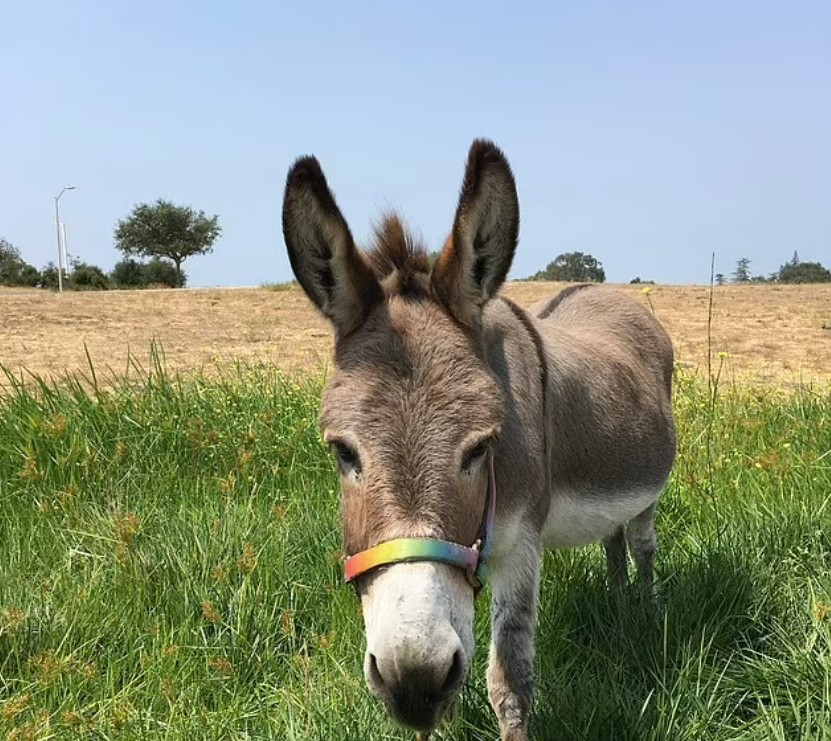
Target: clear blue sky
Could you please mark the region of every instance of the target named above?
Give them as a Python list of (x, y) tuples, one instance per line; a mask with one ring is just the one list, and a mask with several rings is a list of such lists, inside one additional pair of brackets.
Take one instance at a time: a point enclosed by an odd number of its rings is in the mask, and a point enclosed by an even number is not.
[(113, 225), (139, 202), (165, 198), (218, 214), (224, 231), (212, 255), (185, 263), (192, 285), (252, 285), (291, 278), (279, 224), (284, 175), (296, 155), (316, 153), (359, 242), (381, 210), (395, 205), (436, 249), (449, 229), (467, 149), (474, 136), (491, 137), (507, 152), (518, 180), (522, 213), (521, 241), (511, 276), (526, 277), (563, 251), (588, 251), (603, 261), (609, 281), (625, 282), (637, 275), (663, 282), (706, 282), (711, 250), (717, 252), (717, 269), (729, 274), (739, 256), (751, 257), (753, 273), (770, 273), (798, 249), (801, 259), (831, 263), (831, 2), (555, 2), (551, 3), (345, 2), (53, 2), (5, 0), (0, 7), (3, 48), (0, 91), (0, 231), (38, 268), (56, 256), (52, 198), (66, 182), (78, 187), (60, 200), (71, 254), (109, 269), (119, 257), (112, 240)]

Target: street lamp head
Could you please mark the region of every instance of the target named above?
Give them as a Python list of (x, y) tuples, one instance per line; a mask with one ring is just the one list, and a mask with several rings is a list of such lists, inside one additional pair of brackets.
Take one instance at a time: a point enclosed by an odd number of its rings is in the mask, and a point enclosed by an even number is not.
[(65, 186), (66, 191), (67, 190), (72, 190), (76, 189), (76, 186), (72, 185), (69, 185)]

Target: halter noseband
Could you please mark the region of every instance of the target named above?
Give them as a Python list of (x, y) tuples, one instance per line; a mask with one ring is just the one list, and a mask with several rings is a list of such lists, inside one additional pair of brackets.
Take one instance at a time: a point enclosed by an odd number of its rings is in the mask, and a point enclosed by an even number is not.
[(470, 547), (434, 538), (405, 538), (389, 540), (347, 558), (344, 567), (345, 582), (350, 583), (375, 568), (402, 562), (425, 561), (441, 562), (458, 567), (465, 571), (468, 580), (477, 594), (486, 581), (486, 562), (492, 546), (492, 537), (496, 506), (496, 486), (492, 453), (489, 458), (487, 498), (484, 516), (476, 540)]

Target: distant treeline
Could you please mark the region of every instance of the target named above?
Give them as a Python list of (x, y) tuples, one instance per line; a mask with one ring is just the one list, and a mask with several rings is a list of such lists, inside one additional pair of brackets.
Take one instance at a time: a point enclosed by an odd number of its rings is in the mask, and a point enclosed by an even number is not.
[[(110, 272), (106, 272), (99, 267), (76, 259), (70, 261), (70, 270), (63, 276), (63, 289), (76, 290), (137, 289), (155, 287), (185, 287), (187, 278), (183, 271), (177, 272), (175, 265), (169, 260), (159, 258), (143, 261), (127, 258), (118, 262)], [(22, 259), (18, 249), (5, 239), (0, 238), (0, 285), (11, 287), (25, 287), (51, 289), (58, 289), (58, 268), (51, 262), (39, 270)]]
[[(818, 262), (804, 262), (799, 259), (798, 253), (794, 252), (792, 259), (783, 265), (775, 272), (767, 276), (753, 275), (750, 269), (751, 259), (744, 257), (738, 260), (736, 268), (729, 278), (720, 272), (713, 277), (719, 286), (728, 282), (746, 284), (782, 283), (787, 284), (814, 283), (824, 283), (831, 282), (831, 272)], [(543, 269), (525, 279), (531, 281), (605, 282), (605, 272), (601, 262), (591, 255), (580, 252), (561, 253)], [(653, 284), (654, 280), (646, 280), (637, 275), (630, 283), (640, 283)]]
[[(766, 276), (762, 275), (753, 275), (750, 268), (751, 260), (745, 256), (737, 261), (736, 268), (730, 276), (730, 282), (742, 284), (762, 284), (773, 283), (796, 284), (826, 283), (831, 282), (831, 271), (818, 262), (802, 262), (795, 250), (791, 260), (780, 266), (779, 270)], [(724, 274), (718, 272), (715, 276), (715, 282), (721, 286), (728, 282)]]

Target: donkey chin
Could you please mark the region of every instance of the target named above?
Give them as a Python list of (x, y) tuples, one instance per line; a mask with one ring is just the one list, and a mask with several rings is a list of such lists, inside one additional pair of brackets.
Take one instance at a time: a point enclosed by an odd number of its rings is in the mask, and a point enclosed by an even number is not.
[(474, 652), (473, 624), (474, 612), (474, 594), (461, 569), (438, 563), (419, 562), (397, 564), (380, 569), (369, 577), (362, 591), (362, 608), (366, 627), (367, 645), (364, 668), (367, 683), (372, 693), (381, 700), (398, 723), (422, 732), (434, 730), (452, 706), (466, 679)]

